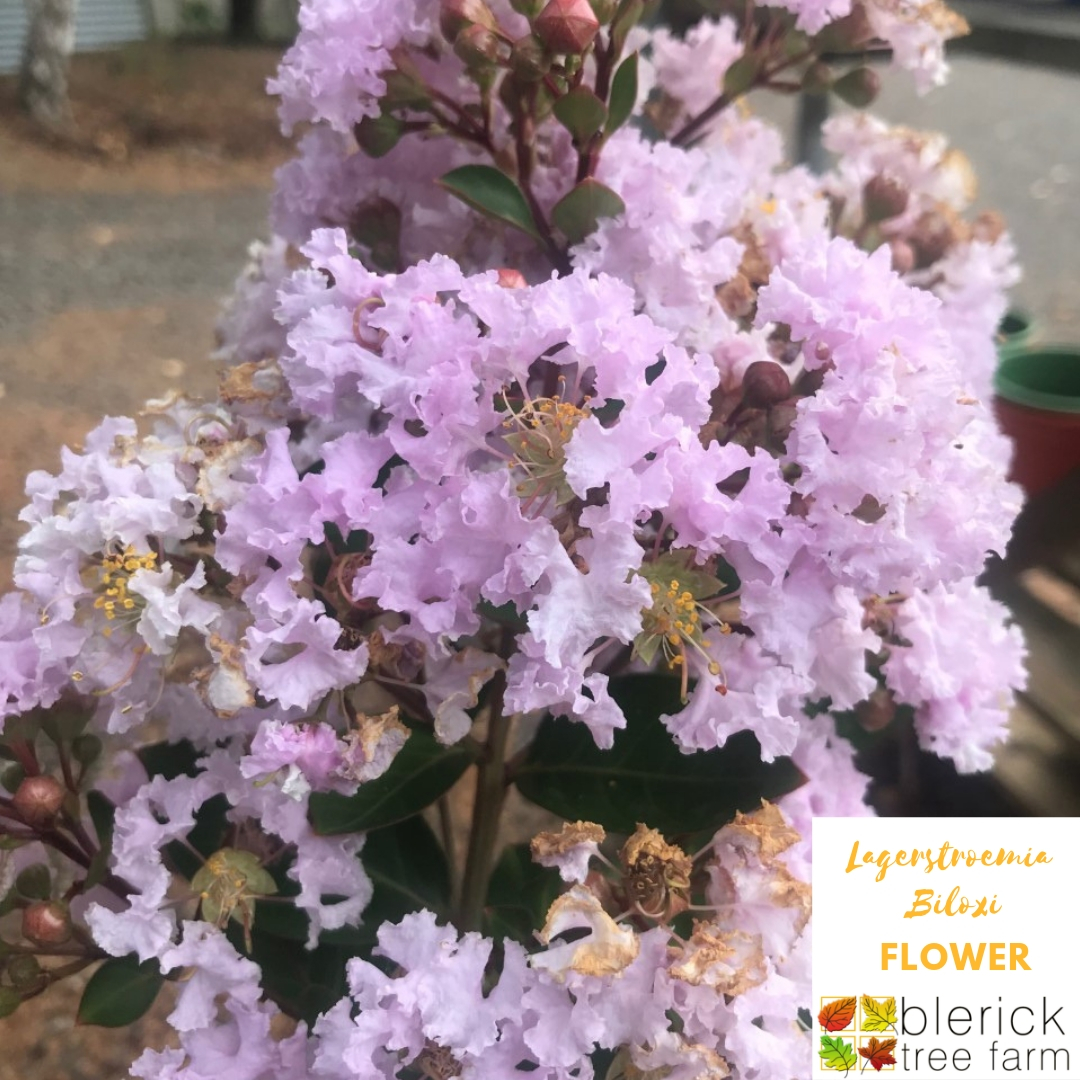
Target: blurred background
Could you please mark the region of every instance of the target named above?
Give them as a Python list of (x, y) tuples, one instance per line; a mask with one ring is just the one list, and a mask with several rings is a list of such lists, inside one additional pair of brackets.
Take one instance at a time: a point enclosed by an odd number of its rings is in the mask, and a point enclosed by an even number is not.
[[(175, 388), (205, 395), (214, 391), (213, 326), (221, 299), (244, 264), (248, 243), (265, 235), (267, 203), (274, 169), (290, 156), (264, 85), (297, 25), (294, 0), (79, 0), (69, 81), (70, 115), (61, 128), (31, 118), (20, 108), (19, 69), (31, 22), (23, 0), (0, 0), (0, 583), (9, 583), (26, 472), (57, 467), (61, 445), (76, 445), (103, 414), (134, 414), (145, 400)], [(948, 85), (919, 98), (904, 75), (889, 76), (873, 112), (891, 122), (941, 132), (970, 159), (981, 186), (976, 208), (1002, 211), (1018, 246), (1025, 277), (1013, 295), (1014, 306), (1031, 318), (1036, 341), (1080, 344), (1080, 7), (1061, 0), (959, 0), (974, 32), (951, 47), (952, 76)], [(884, 814), (1080, 814), (1080, 470), (1028, 502), (1007, 559), (990, 566), (986, 577), (1028, 633), (1031, 681), (1013, 716), (1013, 736), (991, 775), (958, 779), (947, 765), (920, 754), (902, 730), (863, 755), (862, 766), (875, 777), (874, 802)], [(99, 1080), (126, 1075), (126, 1065), (144, 1045), (161, 1045), (165, 1000), (133, 1029), (118, 1033), (71, 1029), (79, 981), (69, 980), (19, 1013), (20, 1025), (0, 1024), (0, 1080)], [(798, 100), (755, 94), (748, 103), (785, 131), (793, 162), (811, 134)], [(698, 17), (704, 0), (671, 0), (668, 15), (676, 23)]]

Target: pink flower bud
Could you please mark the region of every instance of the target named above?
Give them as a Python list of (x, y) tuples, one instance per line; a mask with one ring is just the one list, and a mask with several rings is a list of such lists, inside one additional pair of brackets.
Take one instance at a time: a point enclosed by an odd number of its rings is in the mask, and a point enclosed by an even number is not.
[(515, 269), (503, 267), (498, 269), (498, 283), (501, 287), (509, 289), (521, 289), (527, 287), (527, 282), (521, 272)]
[(440, 28), (444, 36), (450, 43), (454, 43), (461, 32), (471, 26), (480, 25), (490, 30), (494, 28), (495, 21), (491, 11), (483, 0), (442, 0), (439, 15)]
[(26, 824), (36, 827), (50, 825), (59, 812), (63, 803), (65, 794), (64, 789), (60, 783), (52, 777), (43, 775), (24, 778), (13, 799), (13, 806)]
[(576, 54), (584, 52), (592, 42), (598, 32), (600, 24), (588, 0), (550, 0), (534, 22), (534, 31), (548, 49), (557, 54)]
[(66, 904), (58, 901), (47, 901), (33, 904), (24, 909), (22, 921), (22, 934), (29, 941), (42, 945), (59, 945), (70, 939), (72, 930), (70, 915)]

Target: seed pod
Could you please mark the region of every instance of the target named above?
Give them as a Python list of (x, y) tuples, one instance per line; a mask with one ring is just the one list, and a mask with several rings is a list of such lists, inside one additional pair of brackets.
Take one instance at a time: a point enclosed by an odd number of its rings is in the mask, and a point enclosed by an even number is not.
[(752, 362), (746, 370), (743, 380), (744, 401), (752, 407), (767, 408), (788, 398), (791, 394), (791, 384), (788, 375), (780, 365), (771, 361), (766, 360)]
[(543, 43), (551, 52), (559, 54), (579, 54), (587, 49), (599, 31), (600, 23), (588, 0), (549, 0), (534, 23), (534, 31)]
[(909, 202), (909, 193), (907, 188), (897, 180), (879, 173), (871, 178), (863, 188), (863, 210), (867, 221), (875, 223), (885, 221), (898, 216), (906, 210)]
[(480, 25), (472, 25), (462, 30), (454, 42), (454, 53), (469, 67), (482, 67), (494, 64), (498, 57), (499, 49), (499, 40), (491, 31)]
[(61, 784), (54, 777), (42, 775), (25, 778), (18, 787), (13, 800), (13, 806), (25, 823), (34, 827), (40, 827), (50, 825), (62, 808), (65, 792)]

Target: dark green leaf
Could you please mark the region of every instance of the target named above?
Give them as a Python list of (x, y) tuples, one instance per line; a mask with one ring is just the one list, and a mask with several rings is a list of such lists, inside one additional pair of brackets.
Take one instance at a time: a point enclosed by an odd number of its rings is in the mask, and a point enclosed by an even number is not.
[(556, 117), (570, 132), (577, 143), (584, 143), (603, 127), (608, 116), (608, 108), (593, 91), (585, 86), (579, 86), (554, 102), (553, 111)]
[[(367, 951), (375, 944), (377, 927), (384, 922), (398, 922), (406, 914), (426, 908), (441, 916), (447, 915), (450, 902), (449, 872), (442, 848), (422, 816), (418, 815), (370, 834), (359, 857), (374, 886), (372, 899), (365, 911), (361, 926), (323, 931), (320, 943), (349, 947), (356, 951)], [(308, 921), (306, 914), (289, 904), (274, 901), (256, 904), (256, 928), (264, 933), (303, 942), (307, 939)], [(282, 874), (276, 874), (282, 893), (288, 895), (297, 893), (297, 885)]]
[(510, 937), (527, 946), (535, 944), (535, 932), (544, 925), (548, 908), (562, 891), (561, 879), (555, 869), (542, 867), (533, 861), (528, 844), (521, 844), (506, 849), (496, 866), (490, 880), (485, 910), (485, 932), (496, 937)]
[(87, 808), (99, 842), (99, 846), (104, 847), (111, 845), (116, 807), (109, 798), (99, 791), (91, 790), (87, 795)]
[(725, 73), (723, 84), (724, 93), (730, 100), (739, 97), (753, 86), (758, 76), (761, 66), (760, 58), (751, 52), (743, 55), (733, 62)]
[(605, 126), (605, 134), (610, 135), (623, 125), (630, 117), (636, 104), (638, 89), (638, 53), (635, 52), (623, 60), (616, 72), (612, 84), (610, 96), (608, 117)]
[(111, 850), (116, 807), (107, 797), (97, 790), (91, 790), (87, 795), (87, 808), (98, 839), (99, 849), (92, 859), (83, 882), (83, 890), (87, 891), (102, 881), (108, 873)]
[[(349, 949), (323, 944), (310, 951), (300, 942), (273, 936), (255, 928), (252, 933), (253, 947), (251, 959), (260, 966), (262, 988), (287, 1014), (311, 1024), (345, 996), (348, 990), (344, 966), (355, 953)], [(226, 935), (239, 952), (244, 950), (243, 929), (231, 920)]]
[(136, 754), (150, 778), (161, 776), (168, 780), (174, 779), (181, 775), (194, 776), (199, 772), (195, 764), (201, 755), (189, 741), (185, 740), (175, 743), (162, 742), (142, 747)]
[(494, 219), (503, 221), (523, 231), (534, 238), (539, 238), (537, 227), (525, 198), (517, 184), (499, 169), (484, 165), (466, 165), (453, 170), (443, 176), (439, 183), (451, 193), (475, 209)]
[(555, 205), (552, 211), (552, 221), (563, 233), (571, 243), (579, 243), (595, 230), (601, 218), (617, 216), (625, 210), (625, 204), (618, 194), (593, 178), (587, 178), (579, 183)]
[(681, 708), (678, 681), (665, 675), (629, 675), (611, 680), (610, 691), (627, 716), (627, 728), (616, 733), (612, 750), (598, 750), (586, 725), (566, 719), (546, 718), (515, 780), (523, 796), (569, 820), (592, 820), (612, 832), (632, 833), (640, 821), (668, 835), (718, 829), (738, 812), (756, 810), (762, 798), (772, 799), (799, 786), (804, 778), (790, 760), (783, 757), (770, 764), (762, 763), (756, 738), (749, 732), (738, 732), (722, 749), (683, 755), (659, 720), (660, 715), (677, 713)]
[(133, 954), (122, 958), (106, 960), (97, 970), (87, 984), (78, 1007), (77, 1020), (78, 1024), (111, 1027), (127, 1026), (140, 1018), (152, 1005), (164, 981), (155, 959), (141, 964)]
[(645, 9), (644, 0), (621, 0), (611, 25), (611, 41), (617, 55), (621, 50), (630, 31), (640, 21)]
[(413, 730), (387, 772), (377, 779), (361, 785), (354, 796), (345, 796), (332, 793), (315, 793), (310, 797), (309, 817), (316, 832), (326, 835), (373, 830), (396, 823), (414, 815), (435, 801), (455, 783), (474, 758), (473, 750), (462, 743), (445, 748), (425, 729)]

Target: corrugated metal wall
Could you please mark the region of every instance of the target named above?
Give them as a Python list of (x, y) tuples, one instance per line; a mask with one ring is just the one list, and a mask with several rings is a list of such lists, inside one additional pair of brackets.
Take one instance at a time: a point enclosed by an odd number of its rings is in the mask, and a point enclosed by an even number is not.
[[(76, 51), (91, 51), (131, 41), (140, 40), (148, 36), (149, 27), (143, 0), (79, 0), (76, 28)], [(0, 0), (0, 73), (17, 71), (27, 24), (27, 12), (24, 0)]]

